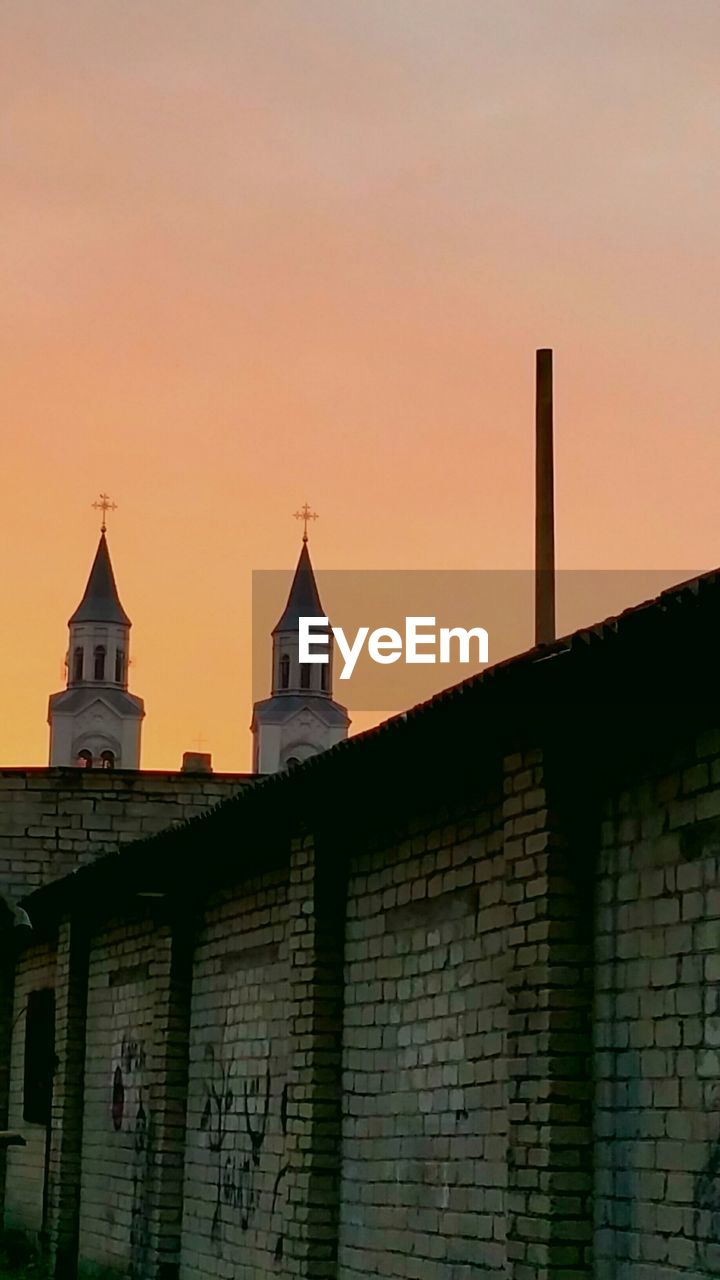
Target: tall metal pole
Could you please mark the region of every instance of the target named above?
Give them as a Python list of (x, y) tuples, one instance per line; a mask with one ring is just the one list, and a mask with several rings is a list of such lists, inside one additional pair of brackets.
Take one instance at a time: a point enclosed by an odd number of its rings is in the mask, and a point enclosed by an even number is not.
[(553, 451), (553, 373), (551, 349), (538, 349), (536, 353), (536, 501), (535, 550), (535, 644), (549, 644), (555, 639), (555, 566), (554, 541), (554, 474)]

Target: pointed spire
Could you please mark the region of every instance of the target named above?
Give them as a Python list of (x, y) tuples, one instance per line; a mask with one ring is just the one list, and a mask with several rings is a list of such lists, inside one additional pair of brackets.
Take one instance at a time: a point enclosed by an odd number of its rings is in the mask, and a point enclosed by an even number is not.
[(83, 598), (69, 621), (70, 624), (81, 622), (98, 622), (117, 623), (130, 626), (130, 621), (120, 602), (109, 553), (105, 532), (103, 529), (100, 539)]
[(298, 621), (300, 617), (325, 616), (320, 600), (306, 538), (304, 538), (301, 551), (285, 609), (272, 633), (298, 630)]

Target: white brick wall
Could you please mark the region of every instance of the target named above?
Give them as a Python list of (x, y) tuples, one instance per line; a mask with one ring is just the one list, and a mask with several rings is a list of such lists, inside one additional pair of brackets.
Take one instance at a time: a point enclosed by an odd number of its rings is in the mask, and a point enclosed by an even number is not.
[(164, 1006), (162, 994), (169, 953), (169, 931), (145, 919), (111, 926), (93, 941), (90, 955), (80, 1218), (80, 1267), (113, 1267), (140, 1280), (149, 1259), (154, 1227), (150, 1211), (155, 1170), (154, 1136), (157, 1124), (158, 1090), (158, 1055)]
[(504, 1043), (506, 1017), (504, 985), (506, 912), (503, 903), (503, 854), (499, 812), (487, 810), (465, 827), (437, 830), (353, 863), (349, 884), (345, 987), (343, 1162), (340, 1231), (340, 1276), (345, 1280), (418, 1276), (457, 1280), (503, 1274), (505, 1262), (503, 1230), (507, 1124)]
[(0, 769), (0, 896), (15, 900), (47, 881), (64, 875), (100, 853), (190, 818), (238, 791), (247, 781), (247, 775), (87, 771), (71, 769)]
[(269, 876), (216, 899), (206, 911), (197, 947), (192, 997), (181, 1280), (256, 1280), (259, 1275), (282, 1274), (285, 1194), (285, 1089), (287, 1066), (287, 1015), (286, 886), (281, 876)]
[(596, 968), (596, 1125), (595, 1240), (597, 1280), (660, 1280), (717, 1275), (720, 1265), (720, 735), (702, 738), (687, 756), (688, 767), (643, 779), (608, 804), (598, 871)]

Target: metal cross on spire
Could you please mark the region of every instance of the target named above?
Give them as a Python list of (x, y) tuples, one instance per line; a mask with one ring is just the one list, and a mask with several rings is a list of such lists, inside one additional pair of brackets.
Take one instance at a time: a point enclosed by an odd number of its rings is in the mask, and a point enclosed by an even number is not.
[(101, 532), (105, 533), (107, 528), (106, 521), (106, 516), (108, 511), (117, 509), (117, 504), (111, 501), (106, 493), (102, 492), (99, 496), (99, 500), (93, 502), (92, 507), (102, 512), (102, 517)]
[(303, 520), (304, 524), (303, 538), (303, 542), (307, 544), (308, 538), (307, 528), (309, 520), (317, 520), (318, 514), (311, 511), (309, 506), (306, 502), (301, 509), (294, 514), (294, 518)]

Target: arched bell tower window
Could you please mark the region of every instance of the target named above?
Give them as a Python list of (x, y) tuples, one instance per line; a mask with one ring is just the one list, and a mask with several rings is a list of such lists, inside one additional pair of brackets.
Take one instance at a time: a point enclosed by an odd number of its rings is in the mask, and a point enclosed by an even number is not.
[(77, 681), (81, 681), (83, 678), (84, 652), (82, 646), (75, 648), (73, 655), (73, 680)]
[(320, 687), (323, 692), (328, 692), (328, 680), (329, 664), (323, 664), (320, 668)]
[(310, 689), (311, 685), (311, 669), (309, 664), (305, 663), (301, 664), (300, 673), (300, 685), (302, 689)]
[(125, 655), (123, 649), (116, 649), (115, 656), (115, 681), (118, 683), (122, 683), (124, 678)]
[(290, 658), (288, 654), (283, 654), (280, 660), (280, 685), (281, 689), (288, 689), (290, 682)]
[(77, 766), (81, 768), (90, 769), (92, 768), (93, 760), (91, 752), (84, 748), (83, 750), (79, 751), (77, 757)]
[(94, 651), (94, 678), (97, 680), (105, 680), (105, 675), (106, 650), (103, 645), (97, 645)]
[(110, 770), (115, 767), (115, 754), (110, 750), (106, 750), (101, 753), (101, 768)]

